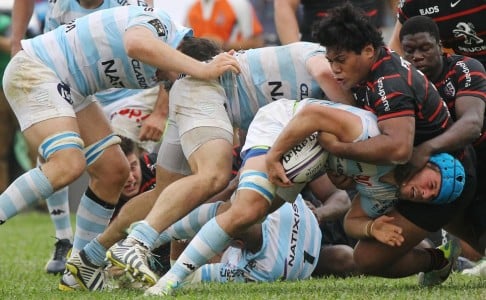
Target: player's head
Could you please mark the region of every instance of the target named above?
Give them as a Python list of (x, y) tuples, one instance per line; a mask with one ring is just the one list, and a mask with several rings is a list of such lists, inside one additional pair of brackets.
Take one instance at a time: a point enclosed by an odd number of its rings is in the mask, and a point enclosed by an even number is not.
[(417, 173), (410, 179), (403, 183), (400, 187), (400, 197), (406, 200), (418, 202), (428, 202), (434, 204), (442, 204), (449, 203), (457, 199), (461, 194), (463, 190), (466, 178), (464, 169), (461, 163), (451, 155), (446, 153), (432, 155), (427, 166)]
[(404, 22), (399, 34), (403, 56), (426, 75), (430, 79), (432, 80), (442, 72), (442, 48), (440, 40), (439, 29), (437, 25), (430, 17), (424, 16), (415, 16)]
[[(185, 36), (179, 44), (177, 48), (179, 51), (197, 60), (202, 61), (209, 61), (215, 56), (223, 51), (219, 45), (213, 41), (208, 39), (195, 37), (191, 36)], [(170, 89), (171, 84), (181, 75), (177, 73), (170, 71), (164, 71), (158, 70), (158, 74), (157, 76), (161, 81), (165, 81), (166, 89)]]
[(383, 39), (380, 32), (370, 21), (363, 11), (348, 3), (344, 5), (331, 10), (328, 16), (324, 17), (316, 26), (314, 32), (314, 37), (321, 45), (326, 47), (326, 56), (330, 64), (332, 71), (338, 82), (346, 89), (353, 87), (367, 78), (370, 72), (376, 58), (378, 49), (384, 45)]
[(121, 136), (121, 143), (120, 145), (129, 163), (130, 169), (129, 176), (123, 188), (121, 193), (121, 197), (127, 200), (130, 199), (138, 194), (141, 186), (142, 178), (140, 162), (139, 155), (140, 157), (140, 151), (134, 141), (125, 137)]
[(364, 11), (359, 8), (354, 6), (347, 1), (344, 5), (331, 9), (328, 16), (324, 17), (314, 27), (313, 34), (315, 39), (328, 50), (337, 51), (352, 51), (358, 54), (368, 45), (372, 45), (375, 49), (385, 45), (380, 31), (374, 26)]
[(182, 40), (178, 47), (178, 50), (187, 55), (191, 57), (200, 61), (206, 61), (210, 60), (215, 56), (223, 51), (221, 47), (215, 42), (209, 39), (193, 37), (187, 37)]

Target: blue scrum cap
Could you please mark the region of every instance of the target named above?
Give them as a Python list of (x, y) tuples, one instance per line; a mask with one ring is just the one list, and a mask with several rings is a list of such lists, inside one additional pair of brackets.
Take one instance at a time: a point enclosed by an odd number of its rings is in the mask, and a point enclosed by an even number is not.
[(440, 169), (441, 177), (442, 177), (440, 190), (438, 196), (430, 201), (434, 204), (444, 204), (449, 203), (455, 200), (460, 196), (463, 190), (465, 183), (465, 173), (464, 168), (459, 161), (449, 154), (445, 153), (437, 154), (430, 157), (429, 161), (434, 164)]

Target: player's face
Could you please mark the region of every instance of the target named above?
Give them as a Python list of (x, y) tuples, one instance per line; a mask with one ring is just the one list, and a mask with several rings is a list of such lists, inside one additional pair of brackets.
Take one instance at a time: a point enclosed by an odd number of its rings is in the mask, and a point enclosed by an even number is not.
[(128, 179), (123, 188), (122, 192), (122, 196), (128, 199), (132, 198), (138, 194), (140, 189), (142, 176), (141, 175), (141, 171), (140, 162), (136, 154), (132, 153), (126, 156), (129, 162), (130, 167), (130, 171)]
[(399, 191), (401, 199), (417, 202), (428, 202), (437, 196), (440, 190), (441, 182), (441, 175), (439, 171), (436, 166), (429, 163), (421, 171), (417, 173), (408, 181), (403, 183)]
[(402, 38), (401, 45), (404, 54), (404, 58), (411, 62), (414, 66), (425, 74), (428, 78), (432, 80), (441, 73), (441, 59), (442, 49), (439, 42), (427, 32), (423, 32), (419, 33), (406, 35)]
[(359, 54), (354, 53), (356, 52), (351, 51), (337, 50), (328, 48), (326, 57), (331, 67), (331, 69), (337, 81), (344, 89), (348, 90), (365, 80), (369, 73), (373, 62), (373, 48), (367, 47)]

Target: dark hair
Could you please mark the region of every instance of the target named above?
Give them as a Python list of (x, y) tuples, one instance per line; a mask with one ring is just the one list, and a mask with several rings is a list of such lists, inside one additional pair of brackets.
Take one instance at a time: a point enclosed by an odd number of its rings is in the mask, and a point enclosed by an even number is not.
[(329, 15), (323, 18), (314, 28), (313, 35), (316, 41), (326, 48), (332, 48), (338, 51), (352, 51), (359, 55), (364, 47), (371, 44), (375, 49), (385, 45), (381, 33), (373, 24), (369, 18), (362, 9), (358, 8), (347, 2), (343, 5), (334, 8), (329, 11)]
[(404, 36), (406, 35), (420, 33), (428, 33), (435, 38), (438, 43), (440, 42), (440, 36), (439, 29), (436, 23), (430, 17), (424, 16), (414, 16), (405, 21), (400, 31), (399, 36), (400, 41), (402, 41)]
[(215, 42), (211, 40), (203, 38), (191, 37), (185, 37), (179, 45), (178, 50), (187, 55), (191, 57), (200, 61), (206, 61), (211, 59), (215, 56), (223, 51), (221, 47)]
[(138, 150), (137, 146), (133, 140), (129, 138), (119, 135), (118, 135), (121, 139), (121, 141), (120, 146), (123, 152), (126, 156), (130, 154), (134, 153), (138, 155)]

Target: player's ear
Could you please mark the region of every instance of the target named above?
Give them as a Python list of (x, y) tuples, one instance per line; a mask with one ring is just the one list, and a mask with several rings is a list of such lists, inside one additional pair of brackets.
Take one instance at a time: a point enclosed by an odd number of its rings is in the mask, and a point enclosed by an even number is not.
[(363, 49), (361, 53), (365, 58), (372, 60), (374, 59), (376, 49), (374, 48), (372, 44), (367, 44)]

